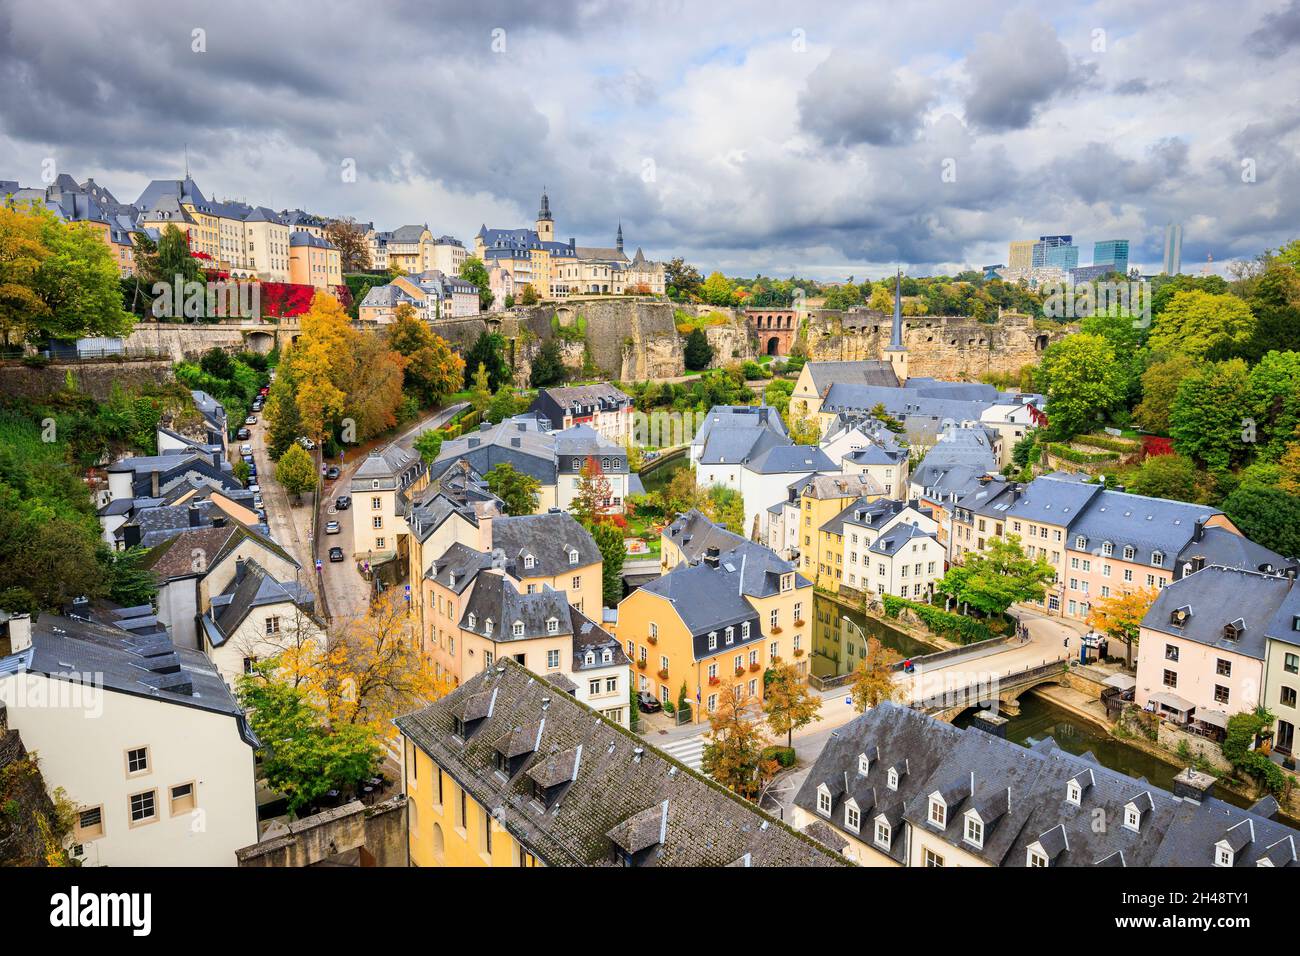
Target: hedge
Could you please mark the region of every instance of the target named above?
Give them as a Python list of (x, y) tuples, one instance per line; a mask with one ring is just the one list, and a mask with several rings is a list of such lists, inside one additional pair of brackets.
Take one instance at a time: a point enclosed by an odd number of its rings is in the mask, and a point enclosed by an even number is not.
[(932, 633), (947, 636), (961, 644), (971, 644), (990, 639), (996, 636), (985, 623), (976, 619), (942, 610), (931, 605), (912, 601), (892, 595), (882, 595), (885, 612), (888, 617), (896, 619), (903, 608), (908, 608), (914, 612)]
[(1107, 435), (1084, 434), (1076, 437), (1074, 441), (1090, 446), (1126, 454), (1136, 453), (1141, 450), (1141, 443), (1134, 440), (1120, 439)]
[(764, 747), (761, 753), (761, 760), (775, 760), (781, 767), (786, 768), (794, 766), (796, 759), (796, 754), (794, 748), (775, 745)]
[(1079, 464), (1091, 464), (1114, 461), (1117, 456), (1113, 453), (1087, 453), (1081, 452), (1062, 444), (1053, 443), (1047, 446), (1049, 455)]

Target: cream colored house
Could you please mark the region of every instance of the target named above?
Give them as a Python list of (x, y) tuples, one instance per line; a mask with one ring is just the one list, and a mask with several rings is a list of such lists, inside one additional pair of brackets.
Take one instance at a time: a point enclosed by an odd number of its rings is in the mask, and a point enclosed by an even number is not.
[(352, 519), (354, 535), (353, 552), (357, 558), (365, 558), (371, 565), (398, 555), (408, 531), (405, 514), (409, 494), (419, 491), (428, 484), (428, 469), (418, 455), (391, 443), (382, 449), (371, 452), (353, 474), (350, 485), (353, 513)]
[(212, 663), (198, 650), (171, 645), (165, 632), (144, 632), (145, 620), (120, 618), (128, 629), (44, 613), (36, 623), (21, 615), (8, 622), (11, 653), (0, 665), (0, 694), (9, 728), (18, 731), (27, 749), (39, 753), (41, 770), (49, 788), (62, 788), (77, 807), (72, 854), (86, 865), (169, 867), (236, 865), (235, 850), (258, 841), (253, 738), (244, 716)]

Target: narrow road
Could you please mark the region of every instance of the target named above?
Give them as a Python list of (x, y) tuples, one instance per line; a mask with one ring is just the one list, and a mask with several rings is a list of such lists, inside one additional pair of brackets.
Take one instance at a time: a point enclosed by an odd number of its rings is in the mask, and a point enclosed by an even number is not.
[(274, 464), (266, 445), (266, 429), (260, 413), (252, 413), (259, 419), (255, 425), (249, 426), (251, 437), (247, 442), (234, 441), (234, 461), (239, 461), (239, 447), (246, 443), (251, 445), (257, 469), (257, 481), (263, 501), (267, 524), (275, 541), (287, 550), (302, 566), (302, 580), (311, 579), (317, 593), (310, 537), (310, 516), (314, 495), (309, 493), (302, 496), (302, 503), (295, 508), (290, 497), (274, 478)]

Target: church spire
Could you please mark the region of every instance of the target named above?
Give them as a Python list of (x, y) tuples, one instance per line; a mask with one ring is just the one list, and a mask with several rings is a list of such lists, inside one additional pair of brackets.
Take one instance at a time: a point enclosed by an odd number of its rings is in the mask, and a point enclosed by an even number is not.
[(616, 248), (621, 254), (624, 250), (624, 241), (621, 226), (621, 221), (620, 219), (618, 226), (616, 237)]
[(888, 350), (893, 351), (904, 351), (905, 347), (902, 337), (901, 284), (901, 268), (896, 275), (896, 281), (891, 340)]
[(549, 206), (549, 199), (544, 186), (544, 189), (541, 198), (540, 208), (537, 219), (550, 221), (552, 218)]

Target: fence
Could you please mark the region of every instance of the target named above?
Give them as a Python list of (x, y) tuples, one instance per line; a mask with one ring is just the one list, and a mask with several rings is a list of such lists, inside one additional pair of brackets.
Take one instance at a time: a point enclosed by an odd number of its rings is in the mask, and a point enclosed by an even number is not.
[(31, 351), (13, 348), (0, 350), (0, 361), (15, 362), (37, 366), (42, 366), (55, 363), (64, 364), (69, 363), (103, 361), (136, 361), (169, 359), (169, 354), (156, 348), (122, 347), (121, 348), (85, 349), (52, 352), (49, 350)]

